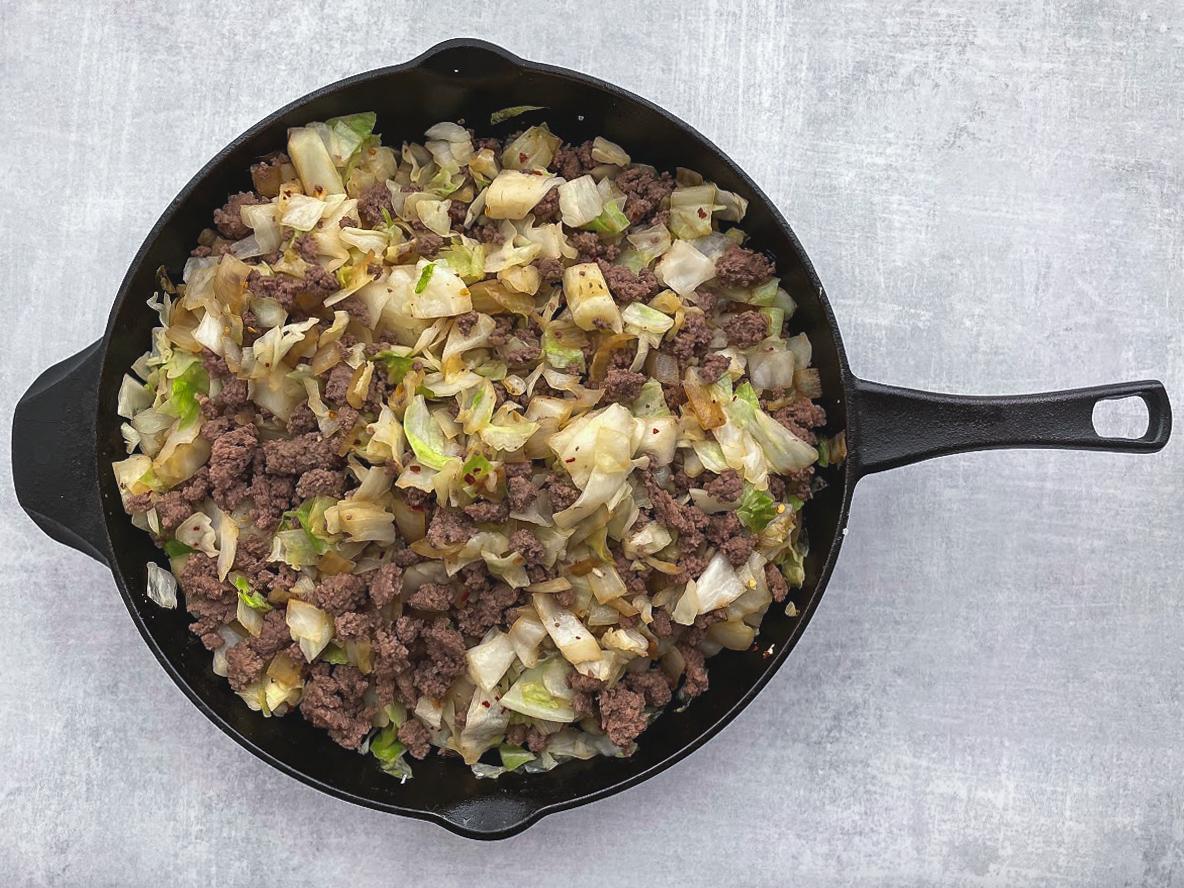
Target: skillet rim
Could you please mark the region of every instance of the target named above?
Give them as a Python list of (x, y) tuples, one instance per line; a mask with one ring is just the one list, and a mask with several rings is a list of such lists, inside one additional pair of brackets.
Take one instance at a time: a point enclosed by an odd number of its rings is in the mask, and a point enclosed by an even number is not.
[[(677, 749), (644, 770), (604, 786), (557, 801), (537, 805), (519, 796), (522, 813), (492, 829), (473, 828), (468, 822), (469, 805), (456, 806), (452, 811), (429, 810), (370, 799), (314, 777), (268, 752), (220, 716), (195, 691), (154, 638), (139, 610), (120, 568), (112, 555), (109, 565), (127, 609), (150, 651), (172, 680), (204, 716), (239, 745), (274, 768), (323, 793), (369, 809), (431, 822), (468, 839), (495, 840), (516, 835), (550, 814), (587, 804), (629, 789), (685, 759), (723, 729), (756, 697), (780, 668), (805, 631), (828, 584), (844, 539), (854, 487), (858, 479), (857, 460), (849, 459), (842, 468), (842, 490), (835, 535), (809, 599), (786, 641), (736, 702)], [(786, 237), (815, 293), (835, 346), (843, 402), (847, 410), (847, 428), (852, 450), (858, 439), (858, 412), (851, 409), (854, 384), (837, 320), (818, 276), (798, 237), (772, 201), (730, 157), (694, 127), (650, 101), (616, 85), (570, 69), (526, 60), (488, 41), (472, 38), (454, 38), (436, 44), (405, 63), (381, 67), (346, 77), (312, 91), (276, 109), (237, 136), (205, 163), (168, 204), (132, 259), (116, 293), (101, 343), (100, 378), (106, 375), (108, 346), (117, 333), (116, 319), (129, 295), (130, 287), (148, 253), (189, 197), (240, 145), (294, 110), (344, 89), (422, 67), (448, 54), (484, 52), (515, 69), (557, 77), (632, 102), (651, 114), (658, 115), (703, 143), (765, 207)], [(110, 532), (111, 514), (105, 514), (103, 524), (107, 553), (116, 551)], [(102, 479), (106, 470), (96, 437), (94, 477)], [(94, 402), (96, 436), (101, 400)], [(471, 804), (477, 808), (493, 799), (475, 799)], [(100, 483), (100, 503), (107, 505)]]

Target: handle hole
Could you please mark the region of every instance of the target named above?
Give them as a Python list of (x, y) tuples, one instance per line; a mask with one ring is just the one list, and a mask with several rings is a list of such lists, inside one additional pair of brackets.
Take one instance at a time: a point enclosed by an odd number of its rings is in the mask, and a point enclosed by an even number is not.
[(1148, 433), (1150, 421), (1148, 407), (1140, 396), (1129, 396), (1122, 398), (1100, 400), (1094, 406), (1092, 420), (1094, 428), (1098, 435), (1105, 438), (1139, 439)]

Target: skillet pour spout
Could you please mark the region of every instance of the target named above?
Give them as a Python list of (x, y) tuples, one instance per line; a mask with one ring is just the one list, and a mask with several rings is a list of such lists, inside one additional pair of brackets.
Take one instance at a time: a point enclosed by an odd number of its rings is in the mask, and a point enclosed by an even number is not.
[[(815, 611), (839, 553), (854, 487), (862, 476), (941, 455), (988, 448), (1065, 448), (1147, 453), (1162, 449), (1171, 434), (1171, 407), (1162, 383), (1146, 381), (1038, 395), (977, 397), (921, 392), (864, 381), (851, 373), (831, 305), (801, 244), (778, 211), (747, 175), (700, 133), (671, 114), (616, 86), (564, 69), (531, 63), (480, 40), (449, 40), (405, 64), (360, 74), (318, 90), (269, 115), (217, 154), (183, 189), (148, 233), (118, 289), (103, 338), (43, 373), (17, 404), (13, 425), (13, 473), (21, 506), (49, 536), (108, 565), (140, 634), (168, 674), (206, 717), (261, 760), (322, 791), (377, 810), (432, 821), (460, 835), (489, 840), (513, 835), (550, 813), (590, 802), (633, 786), (684, 758), (717, 733), (753, 699), (787, 658)], [(126, 455), (115, 404), (123, 373), (143, 351), (157, 315), (145, 306), (162, 267), (179, 276), (191, 245), (228, 194), (249, 188), (248, 165), (283, 143), (288, 127), (361, 110), (377, 111), (379, 132), (418, 134), (440, 120), (456, 120), (503, 137), (521, 124), (545, 121), (569, 142), (604, 135), (658, 168), (689, 167), (750, 200), (744, 226), (754, 246), (774, 256), (783, 286), (799, 304), (791, 324), (810, 338), (829, 422), (825, 434), (847, 433), (849, 459), (819, 471), (825, 484), (804, 511), (811, 546), (804, 585), (794, 596), (795, 616), (771, 608), (761, 627), (760, 650), (724, 653), (711, 660), (710, 689), (681, 711), (665, 711), (645, 733), (633, 757), (569, 762), (547, 773), (478, 781), (460, 762), (434, 757), (417, 764), (414, 779), (403, 784), (379, 771), (373, 760), (342, 749), (298, 717), (265, 719), (247, 709), (210, 666), (209, 656), (189, 632), (184, 609), (162, 610), (146, 597), (146, 563), (165, 558), (124, 514), (110, 465)], [(1143, 399), (1151, 419), (1146, 433), (1137, 439), (1102, 438), (1093, 428), (1092, 413), (1099, 400), (1134, 396)], [(544, 106), (527, 117), (485, 127), (492, 112), (514, 105)]]

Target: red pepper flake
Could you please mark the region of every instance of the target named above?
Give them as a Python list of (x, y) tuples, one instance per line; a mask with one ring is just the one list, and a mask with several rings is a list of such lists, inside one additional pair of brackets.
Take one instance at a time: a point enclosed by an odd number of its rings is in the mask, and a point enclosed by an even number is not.
[(417, 473), (421, 470), (419, 465), (412, 465), (409, 467), (411, 471)]
[(482, 706), (486, 708), (490, 708), (491, 707), (491, 703), (487, 700), (483, 700), (482, 702)]
[(576, 457), (573, 457), (565, 459), (565, 463), (569, 463), (567, 464), (573, 463), (576, 461)]
[(707, 218), (707, 214), (704, 208), (701, 207), (697, 210), (699, 218), (704, 219), (702, 218)]
[(528, 159), (528, 155), (524, 152), (520, 152), (518, 157), (520, 163), (526, 163)]
[(475, 483), (475, 477), (470, 473), (464, 476), (465, 483), (471, 485)]
[(652, 429), (652, 434), (656, 435), (660, 433), (660, 431), (657, 427)]

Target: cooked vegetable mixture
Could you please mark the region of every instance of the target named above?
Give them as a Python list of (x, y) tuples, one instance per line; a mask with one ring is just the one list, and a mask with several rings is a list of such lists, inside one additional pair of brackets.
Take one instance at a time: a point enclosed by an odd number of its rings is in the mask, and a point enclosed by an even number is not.
[(148, 564), (149, 596), (174, 608), (179, 584), (197, 638), (213, 653), (213, 667), (253, 710), (275, 717), (296, 711), (343, 746), (372, 754), (388, 773), (405, 777), (431, 749), (462, 758), (479, 776), (548, 769), (567, 759), (627, 755), (661, 708), (707, 690), (706, 656), (751, 647), (765, 611), (804, 580), (800, 511), (819, 483), (814, 466), (843, 459), (843, 438), (817, 439), (825, 420), (808, 339), (788, 332), (795, 306), (767, 257), (744, 246), (745, 200), (686, 170), (662, 174), (604, 138), (568, 146), (545, 125), (531, 126), (504, 143), (445, 121), (426, 131), (426, 142), (388, 147), (374, 134), (375, 114), (362, 113), (290, 130), (287, 147), (251, 167), (253, 190), (232, 195), (200, 238), (176, 286), (167, 280), (149, 303), (161, 321), (121, 387), (118, 406), (129, 457), (112, 466), (130, 516), (166, 551), (173, 572)]

